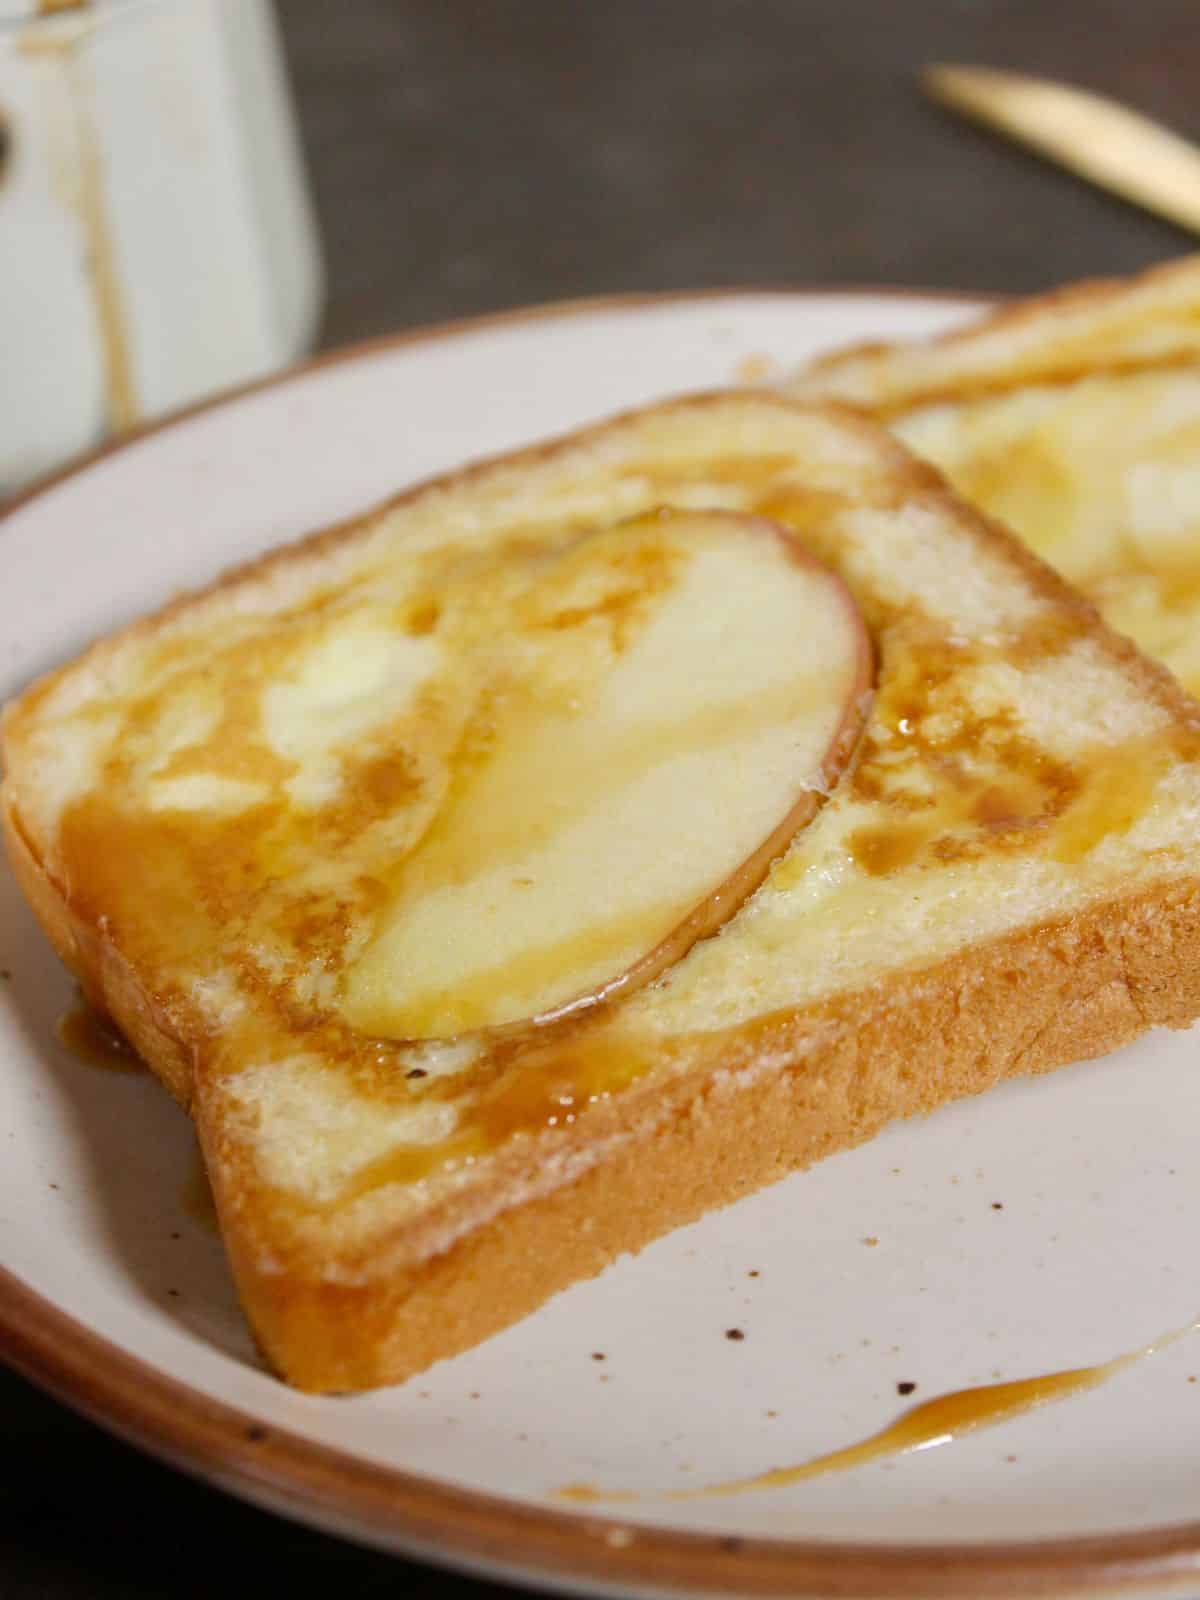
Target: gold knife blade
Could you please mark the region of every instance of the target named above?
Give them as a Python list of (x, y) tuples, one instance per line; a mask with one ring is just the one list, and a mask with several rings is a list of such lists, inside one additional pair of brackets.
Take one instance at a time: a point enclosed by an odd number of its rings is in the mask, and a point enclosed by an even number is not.
[(1065, 84), (1000, 70), (937, 63), (924, 69), (919, 80), (924, 91), (936, 101), (1014, 139), (1073, 172), (1192, 231), (1200, 232), (1200, 148), (1142, 114), (1106, 97)]

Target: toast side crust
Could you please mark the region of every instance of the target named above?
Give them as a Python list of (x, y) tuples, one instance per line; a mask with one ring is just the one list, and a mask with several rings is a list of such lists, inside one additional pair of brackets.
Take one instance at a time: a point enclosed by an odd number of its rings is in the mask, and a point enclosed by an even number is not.
[(264, 1353), (292, 1385), (311, 1392), (350, 1391), (402, 1381), (441, 1359), (459, 1353), (524, 1317), (567, 1285), (596, 1275), (623, 1253), (636, 1252), (663, 1234), (830, 1155), (867, 1141), (891, 1120), (931, 1111), (944, 1103), (982, 1092), (1008, 1077), (1041, 1073), (1119, 1048), (1153, 1025), (1184, 1026), (1200, 1011), (1200, 884), (1186, 879), (1170, 889), (1090, 907), (1082, 914), (995, 940), (926, 971), (902, 975), (870, 996), (870, 1015), (863, 1021), (864, 995), (852, 994), (819, 1009), (762, 1024), (774, 1054), (818, 1025), (831, 1036), (817, 1054), (784, 1071), (722, 1073), (722, 1045), (715, 1039), (711, 1069), (667, 1087), (657, 1110), (615, 1153), (573, 1182), (504, 1213), (419, 1267), (365, 1284), (346, 1285), (265, 1272), (231, 1240), (233, 1270)]
[[(1070, 385), (1093, 371), (1124, 372), (1194, 365), (1200, 350), (1194, 327), (1194, 309), (1200, 302), (1200, 256), (1193, 255), (1152, 266), (1128, 277), (1100, 277), (1070, 282), (1036, 294), (1003, 303), (943, 333), (915, 341), (861, 341), (819, 355), (783, 386), (783, 391), (801, 398), (830, 398), (859, 408), (871, 416), (887, 418), (917, 406), (973, 398), (1025, 384)], [(1116, 325), (1109, 331), (1110, 346), (1098, 357), (1095, 350), (1077, 349), (1073, 329), (1080, 326), (1104, 339), (1107, 316), (1144, 307), (1147, 317), (1161, 316), (1169, 324), (1174, 303), (1193, 314), (1190, 325), (1152, 347), (1142, 347), (1130, 330)], [(1012, 341), (1003, 361), (993, 362), (985, 352), (996, 337)], [(1027, 337), (1036, 357), (1027, 368), (1020, 352)], [(897, 361), (918, 355), (922, 366), (897, 367)], [(977, 367), (971, 364), (976, 351), (981, 351)]]

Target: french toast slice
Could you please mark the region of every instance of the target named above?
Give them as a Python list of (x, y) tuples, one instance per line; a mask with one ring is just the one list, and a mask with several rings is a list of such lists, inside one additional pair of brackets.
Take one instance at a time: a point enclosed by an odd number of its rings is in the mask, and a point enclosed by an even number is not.
[(923, 341), (849, 348), (818, 360), (786, 386), (791, 393), (846, 401), (886, 422), (912, 450), (936, 464), (966, 499), (1004, 522), (1091, 598), (1111, 624), (1169, 667), (1193, 693), (1200, 693), (1200, 256), (1191, 256), (1125, 279), (1086, 282), (1006, 305), (945, 336)]
[[(412, 489), (361, 519), (281, 550), (97, 644), (4, 711), (4, 833), (18, 880), (61, 957), (194, 1117), (238, 1291), (263, 1352), (285, 1380), (310, 1391), (354, 1390), (401, 1380), (527, 1314), (551, 1294), (677, 1225), (906, 1117), (998, 1082), (1111, 1050), (1153, 1025), (1186, 1026), (1200, 1011), (1200, 711), (1168, 674), (1107, 628), (1090, 605), (1017, 541), (961, 502), (882, 428), (839, 408), (740, 392), (681, 398)], [(562, 704), (621, 670), (624, 617), (676, 581), (661, 563), (619, 559), (626, 531), (693, 515), (767, 518), (845, 582), (871, 632), (875, 691), (849, 765), (734, 914), (641, 988), (533, 1026), (485, 1025), (413, 1038), (410, 1021), (356, 1023), (355, 979), (394, 907), (398, 878), (478, 760), (490, 760), (494, 688), (512, 651), (525, 663), (530, 579), (596, 535), (613, 546), (613, 580), (557, 621), (584, 630), (584, 666)], [(464, 626), (499, 650), (466, 686), (437, 663)], [(737, 690), (734, 720), (773, 725), (780, 709)], [(704, 740), (668, 718), (641, 750)], [(675, 800), (681, 829), (710, 795)], [(569, 809), (545, 828), (551, 846), (572, 820)], [(529, 772), (530, 802), (547, 773)]]

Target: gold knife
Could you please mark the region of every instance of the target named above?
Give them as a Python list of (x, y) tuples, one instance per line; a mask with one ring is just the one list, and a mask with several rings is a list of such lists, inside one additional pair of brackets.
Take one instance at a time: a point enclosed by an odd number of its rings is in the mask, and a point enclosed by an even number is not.
[(1188, 229), (1200, 232), (1200, 148), (1145, 116), (1103, 96), (1060, 83), (1004, 71), (938, 63), (923, 70), (920, 85), (932, 99), (1022, 143), (1077, 174)]

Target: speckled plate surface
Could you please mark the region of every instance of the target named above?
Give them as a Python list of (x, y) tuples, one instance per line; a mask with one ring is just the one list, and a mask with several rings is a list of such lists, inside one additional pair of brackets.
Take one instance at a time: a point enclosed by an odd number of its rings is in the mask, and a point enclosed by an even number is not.
[[(728, 1498), (669, 1500), (663, 1493), (806, 1459), (878, 1431), (907, 1406), (943, 1391), (1103, 1361), (1190, 1321), (1200, 1308), (1196, 1247), (1197, 1034), (1156, 1035), (1108, 1059), (1002, 1089), (909, 1125), (665, 1239), (478, 1349), (399, 1388), (348, 1400), (293, 1395), (261, 1368), (240, 1318), (218, 1241), (199, 1215), (194, 1145), (187, 1122), (149, 1078), (89, 1068), (55, 1041), (72, 990), (0, 867), (0, 1347), (19, 1368), (124, 1435), (259, 1502), (354, 1537), (480, 1571), (584, 1591), (871, 1595), (1147, 1592), (1200, 1585), (1200, 1339), (1186, 1338), (1087, 1393), (946, 1445), (783, 1488)], [(281, 540), (359, 509), (411, 479), (671, 392), (730, 383), (851, 339), (933, 331), (969, 313), (968, 302), (912, 295), (766, 292), (594, 302), (431, 331), (347, 353), (149, 433), (26, 497), (0, 527), (0, 694), (174, 591)], [(570, 1507), (554, 1491), (578, 1480), (641, 1493), (631, 1502)]]

